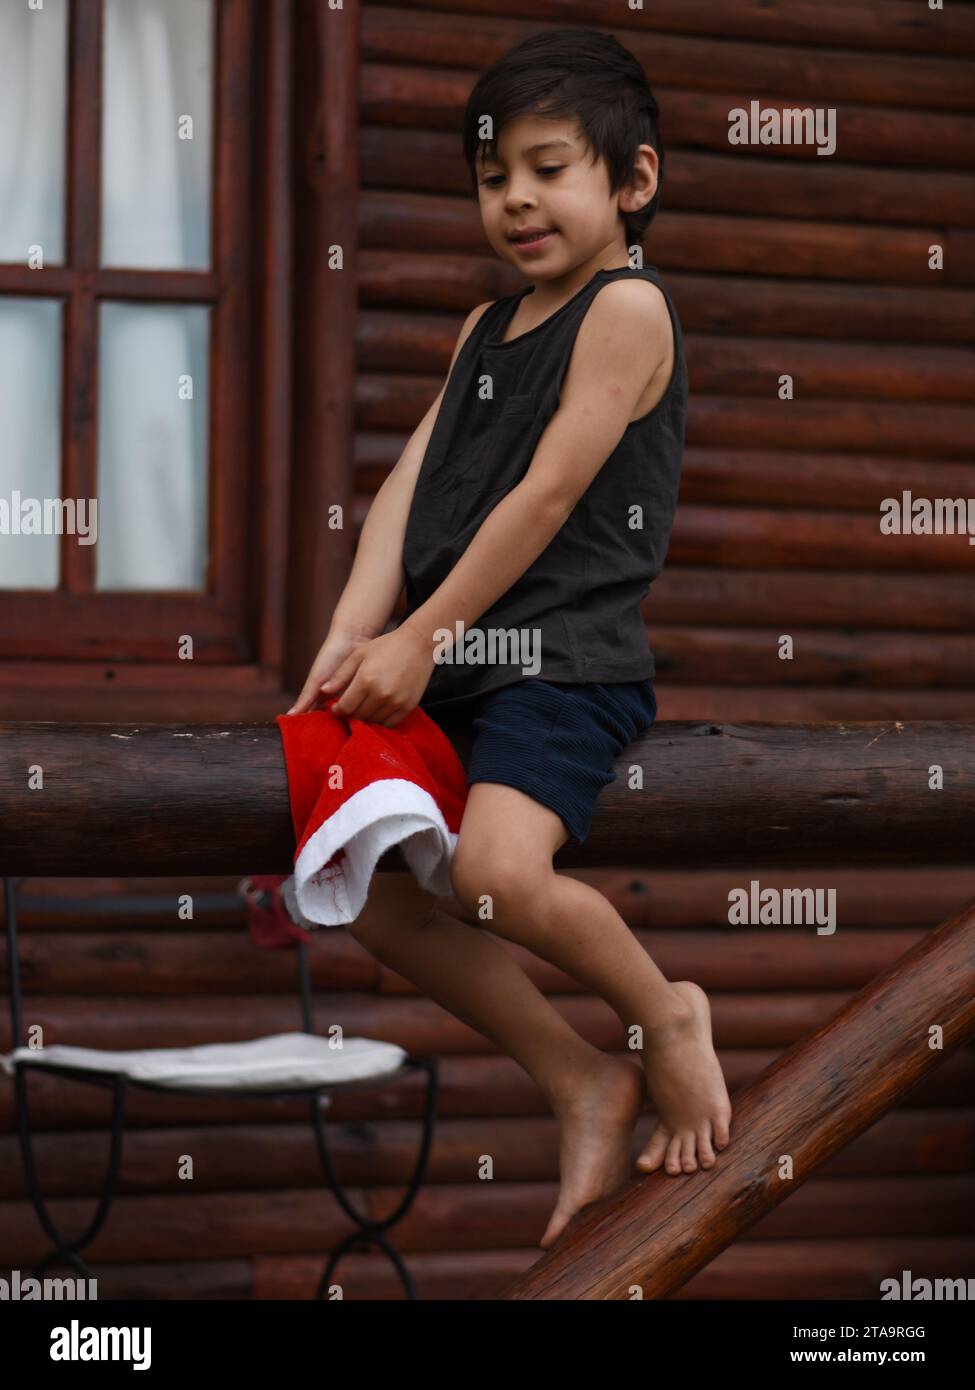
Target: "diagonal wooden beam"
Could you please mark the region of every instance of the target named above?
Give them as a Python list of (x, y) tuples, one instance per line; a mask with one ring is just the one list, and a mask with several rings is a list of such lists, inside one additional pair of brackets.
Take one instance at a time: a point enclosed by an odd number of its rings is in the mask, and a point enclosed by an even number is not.
[(784, 1053), (743, 1092), (733, 1097), (732, 1139), (711, 1170), (673, 1176), (658, 1172), (635, 1179), (611, 1196), (577, 1214), (552, 1249), (498, 1297), (507, 1299), (623, 1300), (664, 1298), (683, 1285), (749, 1227), (783, 1201), (833, 1155), (870, 1126), (951, 1053), (975, 1037), (975, 902), (974, 898), (852, 998), (825, 1026)]

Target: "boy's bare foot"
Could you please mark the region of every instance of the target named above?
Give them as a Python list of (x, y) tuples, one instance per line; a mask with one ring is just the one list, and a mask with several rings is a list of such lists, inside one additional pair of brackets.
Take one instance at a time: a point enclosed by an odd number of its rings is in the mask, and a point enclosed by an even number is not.
[(716, 1164), (714, 1149), (724, 1149), (729, 1141), (729, 1124), (732, 1111), (721, 1068), (713, 1047), (709, 1003), (703, 990), (691, 981), (677, 981), (671, 986), (688, 1006), (684, 1016), (646, 1035), (643, 1059), (648, 1088), (658, 1111), (658, 1123), (647, 1145), (636, 1161), (642, 1172), (653, 1172), (663, 1163), (668, 1174), (697, 1171), (698, 1161), (707, 1170)]
[(645, 1099), (645, 1081), (641, 1070), (626, 1060), (602, 1056), (587, 1075), (575, 1078), (571, 1092), (562, 1103), (555, 1103), (554, 1107), (561, 1124), (560, 1159), (561, 1184), (558, 1200), (540, 1244), (543, 1250), (552, 1245), (578, 1210), (623, 1185), (630, 1176), (630, 1152), (633, 1129)]

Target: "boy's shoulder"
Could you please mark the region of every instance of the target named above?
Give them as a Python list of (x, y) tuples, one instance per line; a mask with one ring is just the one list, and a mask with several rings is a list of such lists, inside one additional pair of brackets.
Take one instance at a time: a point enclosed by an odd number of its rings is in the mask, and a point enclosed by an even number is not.
[(650, 279), (634, 275), (615, 278), (599, 287), (587, 306), (575, 336), (574, 355), (596, 368), (605, 353), (607, 341), (612, 341), (616, 348), (632, 355), (634, 360), (645, 360), (648, 354), (656, 361), (676, 350), (671, 310), (662, 287)]
[(613, 279), (598, 288), (589, 306), (586, 318), (598, 323), (601, 318), (614, 323), (632, 324), (635, 329), (645, 328), (669, 331), (672, 322), (664, 288), (656, 279), (646, 278), (638, 273)]

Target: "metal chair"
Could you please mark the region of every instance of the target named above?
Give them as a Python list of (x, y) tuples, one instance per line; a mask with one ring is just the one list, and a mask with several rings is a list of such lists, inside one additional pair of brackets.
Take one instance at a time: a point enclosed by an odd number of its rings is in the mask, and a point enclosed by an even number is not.
[[(410, 1300), (418, 1297), (405, 1262), (384, 1234), (407, 1213), (423, 1180), (431, 1146), (437, 1097), (439, 1058), (412, 1057), (394, 1044), (366, 1039), (345, 1039), (340, 1055), (313, 1031), (312, 992), (306, 944), (297, 940), (302, 1033), (274, 1035), (242, 1043), (218, 1044), (195, 1048), (111, 1053), (59, 1045), (35, 1049), (24, 1045), (17, 929), (20, 890), (26, 879), (3, 877), (9, 982), (12, 1052), (0, 1058), (0, 1065), (13, 1076), (19, 1140), (29, 1194), (43, 1229), (55, 1247), (31, 1272), (38, 1279), (53, 1262), (65, 1261), (89, 1279), (92, 1272), (79, 1253), (99, 1232), (110, 1210), (121, 1160), (125, 1102), (129, 1086), (180, 1094), (284, 1097), (308, 1095), (315, 1139), (327, 1181), (344, 1211), (358, 1227), (330, 1252), (314, 1297), (322, 1300), (341, 1257), (353, 1247), (375, 1245), (390, 1259)], [(399, 1204), (383, 1221), (374, 1221), (355, 1210), (336, 1173), (328, 1147), (322, 1109), (330, 1105), (333, 1093), (406, 1078), (419, 1069), (427, 1074), (422, 1132), (416, 1165)], [(40, 1191), (32, 1148), (26, 1078), (29, 1067), (113, 1090), (110, 1152), (104, 1184), (93, 1218), (81, 1235), (69, 1241), (55, 1226)], [(117, 909), (117, 900), (85, 899), (31, 900), (46, 909), (92, 906)], [(274, 1086), (273, 1073), (283, 1067), (295, 1075), (307, 1071), (297, 1085)], [(229, 1086), (202, 1084), (215, 1072), (245, 1078)], [(220, 894), (207, 900), (210, 906), (227, 906), (238, 898)], [(265, 1065), (270, 1080), (261, 1085), (253, 1068)], [(159, 907), (159, 900), (135, 899), (145, 909)]]

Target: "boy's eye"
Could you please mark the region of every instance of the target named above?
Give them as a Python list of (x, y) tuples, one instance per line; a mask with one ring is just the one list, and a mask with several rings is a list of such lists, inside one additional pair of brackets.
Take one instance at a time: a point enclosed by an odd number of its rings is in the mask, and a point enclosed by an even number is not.
[[(491, 175), (484, 178), (482, 182), (486, 187), (496, 187), (499, 183), (503, 181), (504, 175)], [(538, 168), (536, 172), (544, 175), (553, 174), (559, 172), (565, 166), (544, 166)]]

